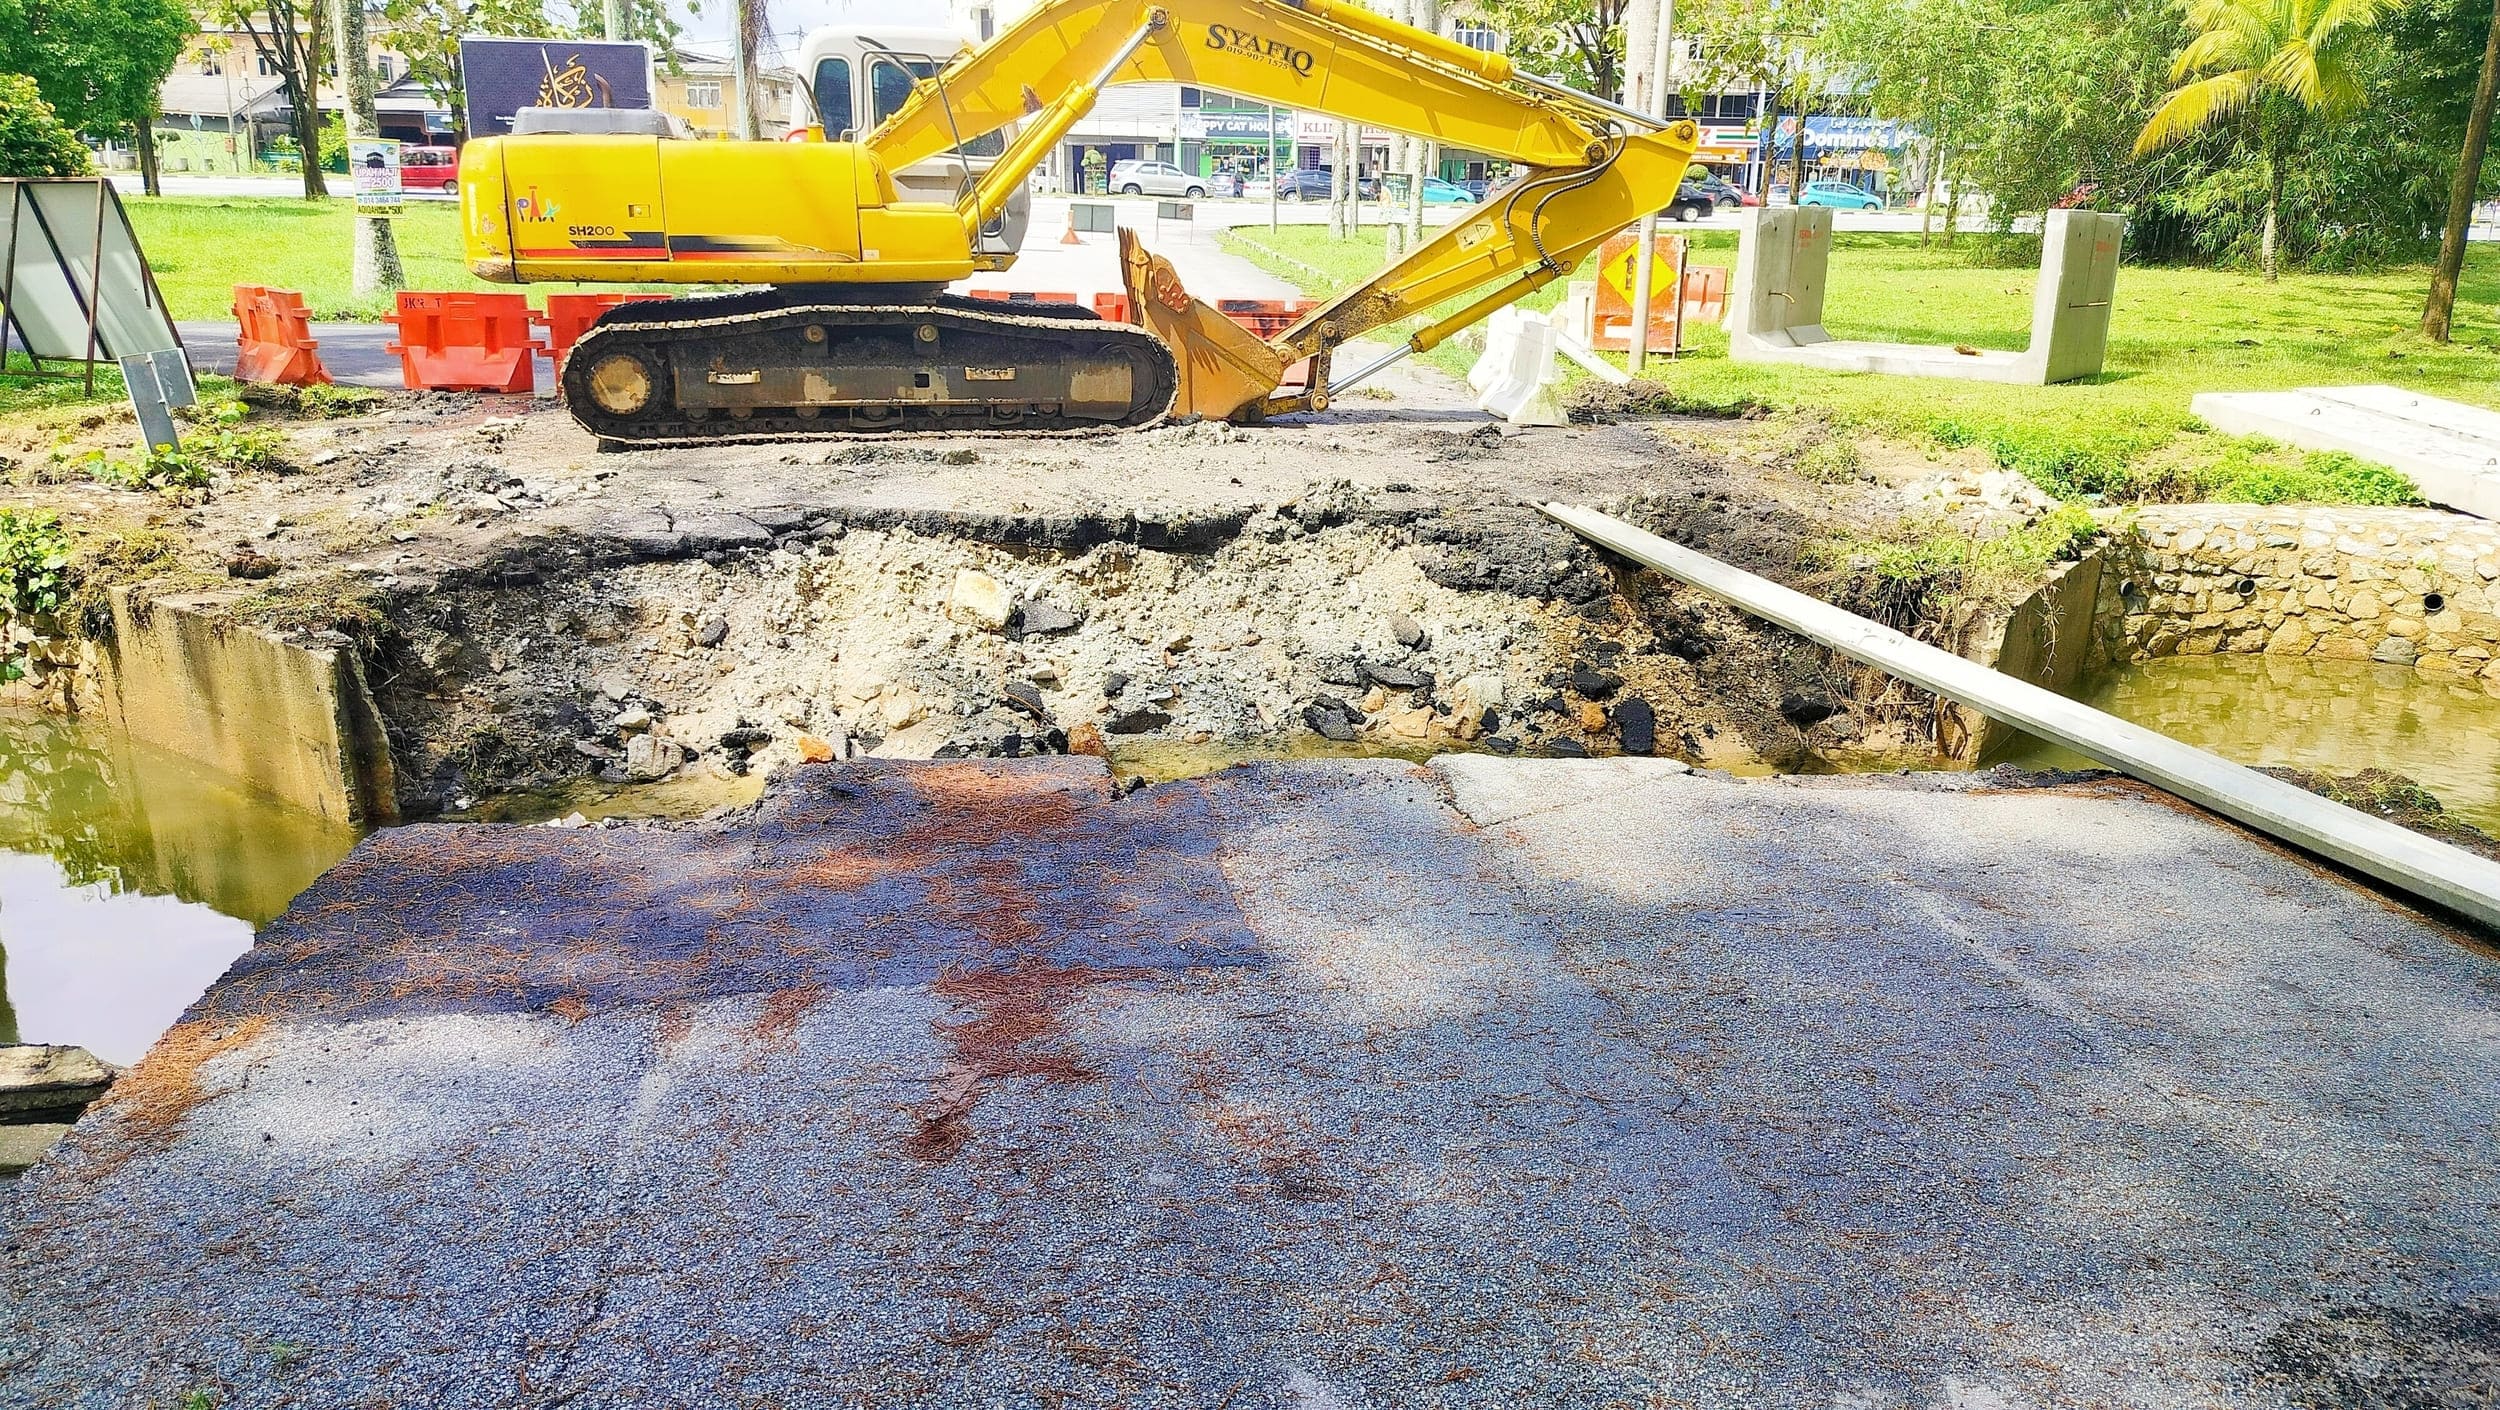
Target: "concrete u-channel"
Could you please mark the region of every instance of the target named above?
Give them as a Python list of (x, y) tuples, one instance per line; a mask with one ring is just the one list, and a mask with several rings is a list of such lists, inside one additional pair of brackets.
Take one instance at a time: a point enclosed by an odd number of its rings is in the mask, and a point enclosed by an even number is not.
[(801, 766), (744, 813), (705, 822), (579, 829), (431, 825), (378, 832), (305, 894), (54, 1154), (0, 1199), (0, 1405), (1074, 1404), (1259, 1407), (1457, 1405), (2246, 1405), (2326, 1402), (2342, 1377), (2403, 1355), (2427, 1395), (2465, 1386), (2500, 1270), (2490, 1132), (2500, 1125), (2500, 953), (2124, 779), (2022, 787), (1988, 776), (1730, 780), (1667, 761), (1462, 758), (1251, 765), (1126, 795), (1089, 759)]

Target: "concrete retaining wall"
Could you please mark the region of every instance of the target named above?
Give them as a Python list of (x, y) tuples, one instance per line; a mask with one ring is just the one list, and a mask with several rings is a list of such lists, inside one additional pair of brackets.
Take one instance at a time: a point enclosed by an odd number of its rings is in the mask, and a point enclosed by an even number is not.
[[(2005, 613), (1989, 615), (1964, 624), (1958, 654), (2026, 682), (2070, 697), (2078, 693), (2092, 658), (2097, 605), (2103, 574), (2101, 554), (2096, 551), (2071, 564), (2058, 565), (2040, 589)], [(1964, 706), (1945, 701), (1939, 734), (1939, 746), (1954, 760), (1980, 765), (2024, 736), (2019, 728)]]
[(2500, 526), (2435, 510), (2330, 507), (2169, 506), (2143, 511), (2106, 548), (2096, 595), (2090, 664), (2096, 667), (2161, 656), (2229, 652), (2373, 659), (2447, 677), (2476, 676), (2500, 691)]
[(113, 632), (91, 648), (78, 698), (117, 729), (240, 780), (271, 797), (340, 823), (377, 823), (395, 820), (393, 768), (382, 718), (367, 688), (358, 654), (348, 638), (330, 632), (283, 638), (235, 624), (226, 609), (230, 599), (216, 593), (139, 602), (126, 588), (111, 592)]

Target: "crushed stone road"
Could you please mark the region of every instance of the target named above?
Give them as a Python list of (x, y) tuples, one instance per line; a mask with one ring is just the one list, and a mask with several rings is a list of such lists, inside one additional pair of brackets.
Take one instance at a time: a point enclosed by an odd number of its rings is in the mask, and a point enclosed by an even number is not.
[(2498, 1348), (2500, 955), (2214, 821), (2118, 781), (1730, 780), (1659, 760), (1525, 761), (1478, 757), (1242, 767), (1121, 797), (1093, 759), (803, 767), (731, 819), (619, 828), (410, 827), (380, 833), (304, 895), (46, 1164), (0, 1198), (0, 1402), (11, 1406), (238, 1405), (2108, 1406), (2474, 1403)]

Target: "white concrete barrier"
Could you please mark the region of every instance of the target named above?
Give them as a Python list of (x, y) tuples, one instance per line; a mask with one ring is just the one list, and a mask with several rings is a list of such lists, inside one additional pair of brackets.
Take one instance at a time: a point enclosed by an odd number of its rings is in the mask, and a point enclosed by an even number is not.
[(1494, 311), (1483, 323), (1484, 348), (1467, 373), (1466, 380), (1471, 390), (1482, 396), (1505, 374), (1513, 358), (1519, 331), (1521, 312), (1514, 306), (1505, 306)]
[(1565, 337), (1585, 348), (1593, 347), (1597, 285), (1595, 281), (1570, 281), (1555, 316)]
[(1732, 360), (1822, 367), (1832, 370), (2040, 385), (2097, 375), (2105, 363), (2109, 317), (2125, 221), (2120, 215), (2066, 209), (2049, 212), (2043, 228), (2043, 263), (2035, 298), (2030, 345), (2022, 352), (1835, 339), (1822, 326), (1833, 213), (1828, 208), (1764, 207), (1742, 213), (1738, 261), (1731, 282), (1727, 322)]
[[(1492, 380), (1480, 392), (1478, 408), (1500, 416), (1512, 426), (1558, 426), (1567, 424), (1556, 395), (1558, 330), (1546, 315), (1505, 310), (1515, 315), (1507, 341), (1508, 361), (1493, 371)], [(1488, 352), (1494, 344), (1488, 331)]]

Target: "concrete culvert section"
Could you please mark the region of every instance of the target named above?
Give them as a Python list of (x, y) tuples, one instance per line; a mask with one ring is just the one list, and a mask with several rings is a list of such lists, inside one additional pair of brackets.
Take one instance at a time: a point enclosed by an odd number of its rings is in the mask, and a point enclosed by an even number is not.
[(1483, 1404), (2320, 1405), (2398, 1365), (2423, 1404), (2466, 1393), (2489, 1360), (2500, 955), (2123, 781), (2013, 789), (1984, 778), (1727, 780), (1665, 761), (1460, 759), (1255, 766), (1117, 797), (1097, 760), (803, 766), (742, 815), (707, 823), (571, 830), (462, 825), (381, 832), (305, 895), (45, 1163), (0, 1197), (0, 1360), (12, 1404), (432, 1402), (453, 1385), (479, 1400), (986, 1403), (1048, 1385), (1073, 1402), (1225, 1406)]

